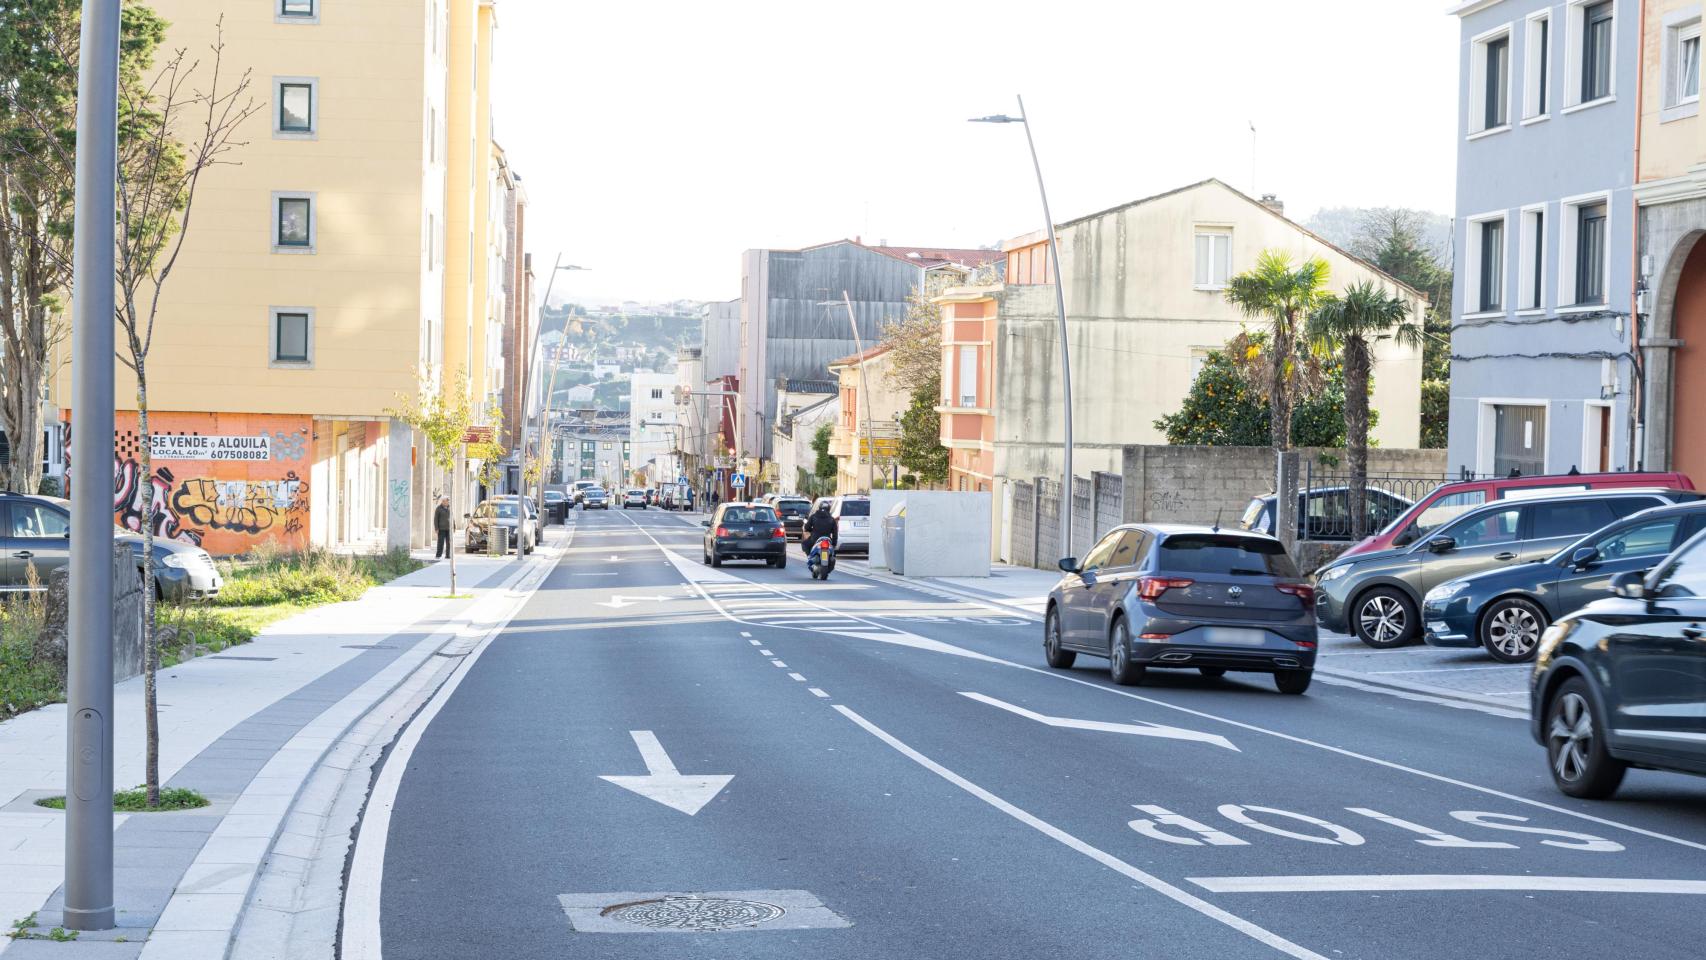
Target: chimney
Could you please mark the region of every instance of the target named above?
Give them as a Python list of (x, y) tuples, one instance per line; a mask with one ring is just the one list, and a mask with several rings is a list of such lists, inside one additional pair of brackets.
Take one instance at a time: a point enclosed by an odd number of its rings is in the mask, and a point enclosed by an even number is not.
[(1284, 203), (1274, 193), (1268, 193), (1261, 196), (1260, 203), (1277, 214), (1284, 216)]

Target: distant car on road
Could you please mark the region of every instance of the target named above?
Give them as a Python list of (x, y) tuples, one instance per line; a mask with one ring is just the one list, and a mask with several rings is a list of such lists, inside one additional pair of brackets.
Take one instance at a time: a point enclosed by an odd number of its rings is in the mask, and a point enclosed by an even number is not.
[(1316, 588), (1302, 578), (1280, 542), (1268, 536), (1197, 526), (1142, 524), (1117, 527), (1098, 541), (1081, 562), (1072, 557), (1059, 561), (1065, 575), (1050, 593), (1045, 613), (1044, 654), (1050, 668), (1071, 668), (1079, 653), (1109, 658), (1111, 679), (1122, 685), (1141, 683), (1151, 668), (1193, 668), (1212, 678), (1230, 671), (1270, 673), (1280, 693), (1302, 694), (1311, 683), (1318, 636), (1313, 607)]
[(571, 489), (570, 495), (572, 502), (576, 505), (583, 504), (586, 491), (598, 486), (597, 481), (585, 480), (579, 480), (574, 482)]
[(625, 510), (638, 506), (641, 510), (647, 508), (647, 491), (640, 488), (626, 489), (623, 500), (623, 506)]
[(1629, 490), (1566, 494), (1540, 498), (1504, 498), (1475, 508), (1431, 532), (1428, 538), (1409, 547), (1338, 558), (1315, 574), (1319, 591), (1316, 607), (1321, 627), (1337, 632), (1353, 632), (1367, 645), (1382, 649), (1414, 641), (1421, 633), (1420, 610), (1424, 596), (1436, 586), (1461, 577), (1518, 563), (1543, 560), (1583, 535), (1631, 514), (1693, 495), (1690, 491)]
[(1625, 572), (1613, 578), (1613, 597), (1596, 601), (1549, 626), (1539, 645), (1531, 686), (1531, 734), (1547, 751), (1548, 766), (1556, 787), (1570, 797), (1607, 798), (1617, 790), (1629, 765), (1706, 775), (1706, 715), (1699, 709), (1706, 700), (1706, 533), (1694, 537), (1647, 573)]
[(546, 513), (559, 523), (563, 522), (568, 500), (567, 495), (561, 491), (553, 490), (546, 490), (544, 494), (544, 502)]
[(868, 553), (871, 533), (870, 512), (870, 500), (868, 496), (858, 495), (836, 496), (832, 502), (830, 512), (838, 522), (838, 535), (837, 552)]
[(532, 553), (535, 545), (531, 521), (523, 515), (521, 507), (514, 498), (495, 498), (484, 501), (477, 505), (472, 513), (466, 516), (466, 548), (470, 553), (488, 549), (495, 529), (508, 529), (511, 545), (520, 553)]
[(1630, 488), (1661, 488), (1691, 491), (1695, 486), (1687, 475), (1676, 472), (1628, 472), (1524, 476), (1445, 483), (1431, 491), (1385, 528), (1346, 551), (1341, 559), (1409, 545), (1424, 539), (1434, 530), (1470, 509), (1497, 500), (1555, 496), (1576, 492)]
[(603, 488), (594, 486), (586, 489), (582, 494), (581, 503), (583, 510), (601, 509), (608, 510), (610, 505), (609, 496)]
[(798, 540), (802, 534), (805, 520), (813, 510), (812, 502), (802, 497), (779, 496), (770, 503), (781, 518), (787, 535), (790, 540)]
[(1706, 501), (1696, 500), (1640, 511), (1573, 542), (1543, 561), (1487, 571), (1441, 584), (1428, 592), (1423, 603), (1424, 641), (1440, 648), (1483, 646), (1492, 658), (1501, 662), (1522, 662), (1532, 659), (1543, 631), (1556, 619), (1596, 600), (1611, 596), (1611, 581), (1621, 573), (1646, 571), (1706, 527)]
[[(1352, 537), (1350, 490), (1345, 486), (1315, 488), (1299, 492), (1298, 531), (1303, 539), (1318, 541), (1349, 541)], [(1366, 518), (1364, 530), (1380, 531), (1414, 504), (1408, 499), (1388, 491), (1371, 487), (1365, 490), (1364, 509)], [(1275, 505), (1278, 495), (1271, 493), (1251, 499), (1238, 524), (1242, 529), (1270, 535), (1275, 534)]]
[(785, 568), (787, 556), (787, 539), (782, 523), (773, 509), (765, 505), (746, 502), (727, 502), (718, 506), (711, 519), (701, 522), (706, 529), (703, 539), (703, 562), (717, 568), (726, 560), (747, 559), (764, 560), (770, 567)]

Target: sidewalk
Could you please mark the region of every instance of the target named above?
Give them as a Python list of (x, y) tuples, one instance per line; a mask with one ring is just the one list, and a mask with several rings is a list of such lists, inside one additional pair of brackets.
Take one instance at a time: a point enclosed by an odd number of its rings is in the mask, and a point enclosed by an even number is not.
[[(543, 549), (523, 561), (462, 553), (457, 556), (458, 589), (474, 599), (448, 599), (449, 566), (441, 562), (369, 591), (361, 600), (316, 608), (268, 627), (250, 643), (162, 670), (159, 676), (160, 772), (165, 785), (196, 788), (213, 802), (200, 811), (115, 816), (115, 900), (119, 913), (117, 930), (82, 934), (74, 944), (0, 938), (4, 957), (170, 958), (176, 960), (224, 957), (231, 929), (238, 920), (258, 866), (274, 848), (285, 812), (334, 739), (477, 617), (490, 615), (490, 600), (520, 606), (503, 588), (540, 577), (554, 563), (568, 532), (553, 526)], [(64, 864), (64, 814), (33, 805), (36, 798), (64, 793), (66, 708), (58, 703), (0, 724), (0, 921), (7, 929), (35, 912), (39, 933), (58, 925)], [(143, 781), (142, 680), (137, 678), (115, 685), (115, 788), (127, 789)]]
[[(1322, 633), (1316, 671), (1318, 678), (1382, 692), (1434, 699), (1506, 714), (1528, 715), (1527, 682), (1530, 664), (1497, 664), (1478, 649), (1441, 649), (1418, 644), (1389, 650), (1374, 650), (1352, 636)], [(1061, 577), (1055, 572), (994, 563), (990, 578), (906, 578), (871, 568), (865, 560), (837, 560), (851, 573), (936, 596), (983, 603), (1002, 612), (1024, 614), (1041, 623), (1048, 594)]]

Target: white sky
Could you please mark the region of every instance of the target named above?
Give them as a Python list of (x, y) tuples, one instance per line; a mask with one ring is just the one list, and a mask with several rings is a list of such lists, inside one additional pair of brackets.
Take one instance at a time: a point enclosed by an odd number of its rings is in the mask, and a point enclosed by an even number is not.
[(739, 253), (753, 247), (795, 247), (856, 235), (901, 245), (981, 246), (1041, 228), (1042, 219), (1021, 126), (968, 125), (966, 117), (1015, 112), (1014, 93), (1025, 95), (1057, 222), (1211, 176), (1250, 189), (1252, 120), (1258, 129), (1256, 191), (1277, 193), (1299, 220), (1323, 206), (1405, 206), (1450, 212), (1454, 179), (1458, 28), (1440, 0), (973, 0), (964, 3), (882, 0), (687, 2), (676, 0), (500, 0), (494, 111), (496, 130), (531, 196), (528, 239), (542, 287), (556, 253), (595, 272), (561, 274), (556, 295), (603, 300), (727, 299), (739, 295)]

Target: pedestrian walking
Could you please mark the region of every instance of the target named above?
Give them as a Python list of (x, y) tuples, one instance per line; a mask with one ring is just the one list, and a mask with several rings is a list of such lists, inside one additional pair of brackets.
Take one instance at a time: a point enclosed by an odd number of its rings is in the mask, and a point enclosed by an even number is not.
[(451, 551), (451, 521), (450, 498), (442, 497), (434, 513), (434, 527), (436, 532), (437, 546), (434, 559), (440, 559), (448, 557)]

